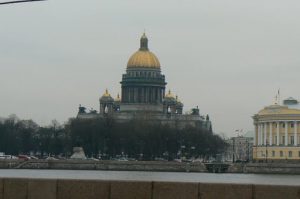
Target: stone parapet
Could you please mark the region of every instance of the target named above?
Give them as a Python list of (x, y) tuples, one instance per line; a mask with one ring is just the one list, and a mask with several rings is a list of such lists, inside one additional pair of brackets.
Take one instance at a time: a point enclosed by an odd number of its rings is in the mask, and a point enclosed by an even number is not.
[(153, 185), (153, 198), (158, 199), (185, 199), (183, 198), (190, 199), (198, 199), (199, 191), (199, 184), (197, 183), (171, 182), (154, 182)]
[(85, 180), (58, 180), (57, 183), (57, 192), (56, 199), (100, 199), (98, 198), (105, 199), (109, 199), (110, 197), (110, 186), (111, 186), (109, 181), (86, 180)]
[(253, 197), (253, 185), (245, 184), (217, 184), (205, 183), (201, 183), (199, 186), (199, 194), (201, 199), (214, 199), (212, 198), (219, 199), (252, 199)]
[(268, 198), (277, 199), (298, 199), (300, 196), (300, 186), (259, 185), (249, 184), (231, 184), (195, 183), (173, 182), (129, 181), (78, 180), (50, 179), (20, 179), (14, 178), (10, 179), (6, 178), (4, 179), (0, 179), (0, 199), (85, 199), (94, 199), (98, 198), (105, 199), (217, 199), (264, 199)]
[(265, 199), (269, 198), (276, 199), (296, 199), (300, 198), (300, 189), (298, 185), (298, 187), (286, 186), (278, 186), (260, 185), (254, 185), (253, 188), (254, 192), (253, 193), (253, 198), (258, 199)]
[(0, 178), (0, 199), (3, 199), (4, 183), (2, 178), (1, 180)]
[(56, 199), (57, 197), (57, 180), (45, 179), (29, 179), (27, 183), (27, 191), (28, 199)]
[(110, 183), (111, 188), (109, 189), (111, 190), (110, 199), (152, 199), (152, 183), (150, 182), (127, 181), (126, 181), (114, 181)]

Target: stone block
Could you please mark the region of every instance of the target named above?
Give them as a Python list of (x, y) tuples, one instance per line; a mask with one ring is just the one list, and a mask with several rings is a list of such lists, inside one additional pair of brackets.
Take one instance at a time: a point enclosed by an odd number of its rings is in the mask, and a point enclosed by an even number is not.
[(56, 180), (46, 179), (48, 180), (36, 179), (32, 179), (28, 181), (28, 199), (56, 199), (57, 187), (57, 182)]
[(129, 181), (112, 181), (111, 184), (111, 198), (109, 199), (151, 199), (152, 193), (152, 182), (147, 182)]
[(277, 199), (299, 199), (300, 197), (300, 187), (298, 186), (286, 186), (268, 185), (254, 185), (254, 191), (255, 199), (264, 199), (268, 198)]
[(0, 179), (0, 199), (3, 199), (3, 190), (4, 190), (3, 188), (4, 184), (3, 186), (4, 182), (3, 184), (3, 179)]
[(58, 180), (57, 183), (57, 199), (109, 199), (110, 186), (110, 182), (108, 181), (86, 180)]
[(200, 183), (199, 187), (200, 199), (216, 199), (214, 198), (223, 199), (252, 199), (252, 185), (242, 184), (229, 184), (209, 183)]
[(153, 185), (153, 199), (198, 199), (198, 183), (186, 183), (168, 182), (154, 182)]
[(3, 194), (5, 199), (27, 199), (27, 194), (28, 180), (24, 179), (4, 179), (4, 194)]

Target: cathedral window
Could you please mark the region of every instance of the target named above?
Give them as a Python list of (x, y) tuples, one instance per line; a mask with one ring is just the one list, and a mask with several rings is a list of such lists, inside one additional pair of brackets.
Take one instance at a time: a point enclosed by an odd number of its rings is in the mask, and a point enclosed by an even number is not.
[(170, 106), (168, 106), (167, 111), (169, 113), (171, 113), (171, 109)]

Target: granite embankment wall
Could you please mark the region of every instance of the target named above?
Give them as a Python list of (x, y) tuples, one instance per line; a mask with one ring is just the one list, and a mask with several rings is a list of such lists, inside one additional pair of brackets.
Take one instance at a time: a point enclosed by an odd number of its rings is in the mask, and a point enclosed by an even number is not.
[[(155, 171), (178, 172), (208, 172), (204, 164), (200, 163), (183, 163), (175, 162), (141, 161), (103, 161), (81, 160), (31, 160), (27, 161), (21, 160), (0, 160), (0, 169), (47, 169), (70, 170), (104, 170), (127, 171)], [(273, 174), (300, 174), (300, 164), (290, 163), (251, 163), (245, 164), (237, 163), (235, 164), (231, 164), (226, 172), (231, 173), (250, 173)]]
[(270, 174), (300, 174), (300, 164), (292, 163), (250, 163), (246, 164), (234, 164), (229, 167), (227, 172), (230, 173), (251, 173)]
[(207, 172), (205, 165), (201, 163), (191, 163), (167, 162), (149, 161), (145, 162), (141, 161), (103, 161), (81, 160), (30, 160), (26, 161), (20, 160), (2, 160), (0, 163), (0, 169), (48, 169), (71, 170), (107, 170), (130, 171), (157, 171), (180, 172)]
[(185, 199), (266, 199), (270, 198), (275, 199), (300, 199), (300, 186), (278, 186), (272, 185), (232, 184), (220, 184), (198, 183), (168, 182), (149, 182), (127, 181), (109, 181), (87, 180), (74, 180), (52, 179), (0, 179), (0, 199), (101, 199)]
[(300, 174), (300, 164), (282, 163), (250, 163), (252, 164), (247, 164), (244, 169), (244, 173), (255, 173), (274, 174), (278, 174), (276, 173), (285, 174)]

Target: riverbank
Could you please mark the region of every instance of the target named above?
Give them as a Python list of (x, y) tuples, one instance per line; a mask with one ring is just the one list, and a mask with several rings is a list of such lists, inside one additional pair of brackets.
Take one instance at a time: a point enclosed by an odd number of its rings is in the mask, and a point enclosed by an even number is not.
[(123, 171), (150, 171), (173, 172), (208, 172), (231, 173), (242, 173), (265, 174), (300, 174), (300, 164), (292, 163), (246, 163), (225, 164), (211, 163), (207, 164), (201, 163), (174, 162), (164, 161), (111, 161), (105, 160), (103, 161), (87, 160), (18, 160), (10, 159), (12, 160), (0, 160), (0, 169), (45, 169), (52, 170), (50, 169), (61, 170), (100, 170)]
[(156, 171), (179, 172), (207, 172), (205, 165), (201, 163), (183, 163), (179, 162), (157, 161), (105, 161), (83, 160), (26, 160), (28, 161), (20, 160), (0, 160), (0, 169), (47, 169), (70, 170), (101, 170), (124, 171)]

